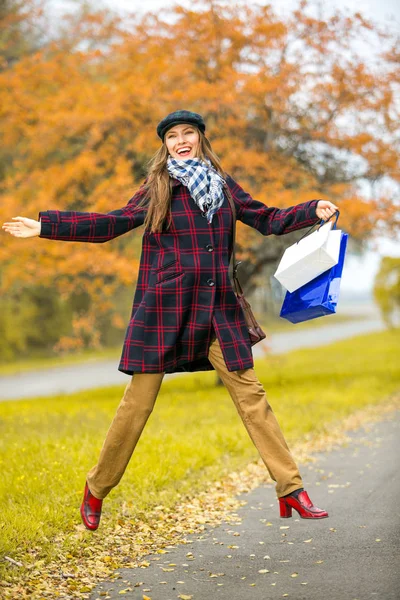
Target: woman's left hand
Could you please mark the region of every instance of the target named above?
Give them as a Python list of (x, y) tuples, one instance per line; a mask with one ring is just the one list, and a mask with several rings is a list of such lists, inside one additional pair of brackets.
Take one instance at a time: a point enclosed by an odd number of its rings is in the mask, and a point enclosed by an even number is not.
[(323, 200), (319, 200), (317, 205), (316, 212), (317, 215), (319, 219), (326, 221), (338, 210), (339, 210), (338, 207), (329, 201)]

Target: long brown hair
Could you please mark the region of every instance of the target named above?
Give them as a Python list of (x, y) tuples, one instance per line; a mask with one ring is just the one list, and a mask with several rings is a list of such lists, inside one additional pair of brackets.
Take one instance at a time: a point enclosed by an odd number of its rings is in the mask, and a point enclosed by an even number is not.
[[(145, 193), (138, 206), (148, 205), (147, 213), (144, 222), (144, 226), (146, 230), (152, 233), (161, 232), (168, 216), (167, 230), (171, 224), (171, 218), (170, 207), (172, 195), (172, 184), (170, 176), (167, 169), (167, 162), (169, 155), (167, 147), (164, 142), (160, 148), (148, 163), (148, 172), (146, 180), (143, 185)], [(198, 157), (203, 160), (208, 157), (213, 166), (222, 177), (226, 176), (223, 170), (219, 159), (213, 151), (210, 143), (206, 136), (197, 128), (200, 139)]]

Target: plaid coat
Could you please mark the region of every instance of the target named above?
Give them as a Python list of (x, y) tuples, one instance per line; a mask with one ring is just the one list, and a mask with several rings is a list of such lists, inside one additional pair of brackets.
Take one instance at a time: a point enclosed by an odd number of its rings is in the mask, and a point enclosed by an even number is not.
[[(210, 225), (191, 197), (186, 186), (172, 178), (172, 226), (159, 234), (144, 231), (138, 278), (131, 315), (126, 332), (119, 370), (130, 375), (135, 372), (164, 373), (214, 370), (208, 359), (209, 346), (215, 329), (229, 372), (254, 367), (250, 340), (242, 310), (237, 300), (228, 272), (232, 243), (232, 213), (227, 199), (214, 216)], [(51, 210), (40, 212), (41, 230), (40, 237), (55, 240), (102, 243), (117, 237), (143, 224), (146, 208), (136, 207), (144, 192), (143, 185), (124, 207), (105, 214)], [(227, 182), (236, 206), (236, 218), (265, 235), (280, 235), (312, 225), (318, 221), (316, 214), (317, 199), (285, 209), (272, 208), (252, 198), (231, 177), (227, 177)]]

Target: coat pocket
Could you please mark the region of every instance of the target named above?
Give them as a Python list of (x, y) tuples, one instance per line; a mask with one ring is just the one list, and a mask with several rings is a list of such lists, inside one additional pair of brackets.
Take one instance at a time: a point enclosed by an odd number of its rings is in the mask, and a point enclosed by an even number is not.
[(161, 267), (155, 270), (156, 278), (155, 285), (160, 284), (166, 281), (177, 278), (183, 274), (183, 271), (179, 262), (177, 258), (167, 262), (167, 263)]

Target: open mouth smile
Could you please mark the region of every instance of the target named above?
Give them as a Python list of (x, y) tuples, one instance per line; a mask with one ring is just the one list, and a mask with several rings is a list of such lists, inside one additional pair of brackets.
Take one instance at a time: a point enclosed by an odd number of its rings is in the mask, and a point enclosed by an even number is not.
[(189, 155), (191, 151), (191, 148), (188, 146), (186, 146), (181, 148), (176, 151), (177, 153), (180, 157), (184, 157)]

